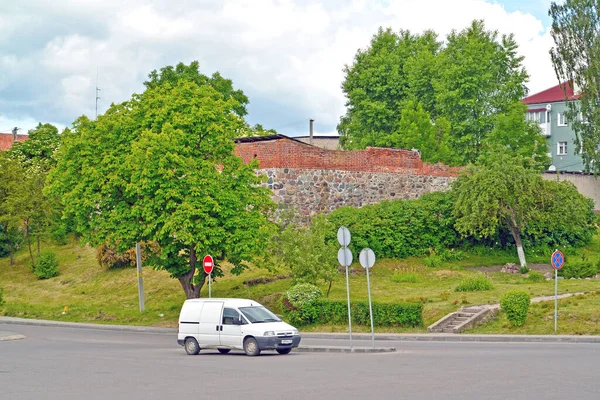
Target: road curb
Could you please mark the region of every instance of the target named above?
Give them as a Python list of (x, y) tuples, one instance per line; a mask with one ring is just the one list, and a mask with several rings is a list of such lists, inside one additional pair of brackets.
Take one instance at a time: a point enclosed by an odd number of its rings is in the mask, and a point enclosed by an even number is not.
[[(534, 342), (553, 343), (600, 343), (600, 336), (552, 335), (488, 335), (456, 334), (425, 333), (421, 334), (376, 334), (375, 339), (379, 341), (418, 341), (441, 342), (485, 342), (508, 343), (530, 343)], [(118, 331), (127, 331), (145, 333), (164, 333), (177, 334), (177, 329), (171, 328), (119, 325), (111, 325), (42, 320), (0, 316), (0, 324), (26, 325), (56, 327)], [(302, 338), (307, 339), (336, 340), (349, 340), (349, 335), (343, 333), (301, 332)], [(353, 340), (371, 340), (371, 335), (353, 333)]]
[(300, 346), (292, 351), (296, 352), (319, 353), (383, 353), (396, 352), (396, 348), (392, 347), (377, 348), (355, 347), (354, 348), (334, 346)]
[[(438, 342), (485, 342), (508, 343), (530, 343), (534, 342), (555, 343), (600, 343), (600, 336), (549, 335), (482, 335), (460, 334), (435, 334), (376, 334), (375, 339), (379, 341), (415, 341)], [(315, 333), (301, 333), (303, 338), (310, 339), (335, 340), (348, 340), (349, 336), (345, 334)], [(365, 334), (353, 334), (353, 340), (371, 340), (371, 335)]]

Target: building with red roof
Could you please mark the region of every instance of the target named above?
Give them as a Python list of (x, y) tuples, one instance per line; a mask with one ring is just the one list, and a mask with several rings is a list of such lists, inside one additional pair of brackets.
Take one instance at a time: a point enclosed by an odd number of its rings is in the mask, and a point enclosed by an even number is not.
[(580, 155), (575, 153), (575, 134), (565, 116), (568, 101), (578, 101), (578, 90), (569, 82), (565, 82), (526, 97), (522, 101), (528, 106), (526, 120), (537, 122), (547, 140), (549, 151), (548, 155), (553, 159), (549, 171), (576, 172), (584, 172), (584, 166)]
[(0, 151), (5, 151), (11, 149), (15, 141), (22, 142), (26, 141), (30, 137), (26, 134), (20, 134), (15, 131), (6, 133), (0, 132)]

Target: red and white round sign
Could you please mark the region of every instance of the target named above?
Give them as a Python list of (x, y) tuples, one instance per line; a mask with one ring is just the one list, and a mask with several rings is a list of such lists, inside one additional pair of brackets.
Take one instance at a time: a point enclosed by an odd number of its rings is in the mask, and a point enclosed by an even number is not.
[(203, 260), (203, 267), (206, 274), (210, 274), (212, 271), (214, 266), (214, 262), (212, 256), (210, 255), (206, 255)]

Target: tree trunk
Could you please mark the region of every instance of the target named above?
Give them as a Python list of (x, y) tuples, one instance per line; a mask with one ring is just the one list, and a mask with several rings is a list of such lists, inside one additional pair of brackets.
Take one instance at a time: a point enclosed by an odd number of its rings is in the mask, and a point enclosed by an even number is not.
[(328, 289), (326, 294), (326, 298), (330, 297), (329, 296), (332, 285), (332, 280), (330, 280), (329, 283)]
[(30, 237), (29, 230), (29, 226), (27, 223), (25, 227), (27, 229), (25, 230), (26, 234), (29, 252), (30, 254), (32, 268), (33, 267), (35, 266), (35, 262), (32, 250)]
[(13, 249), (12, 243), (10, 239), (9, 238), (8, 243), (10, 258), (10, 265), (14, 265), (15, 263)]
[(178, 279), (186, 295), (187, 299), (200, 298), (200, 291), (205, 281), (205, 275), (201, 282), (196, 285), (192, 283), (195, 273), (196, 269), (196, 265), (197, 259), (195, 250), (192, 245), (190, 248), (190, 271), (182, 276), (178, 277)]
[(512, 235), (515, 242), (520, 263), (521, 268), (526, 266), (526, 261), (524, 252), (520, 236), (520, 230), (516, 223), (516, 219), (513, 213), (509, 222), (509, 229)]

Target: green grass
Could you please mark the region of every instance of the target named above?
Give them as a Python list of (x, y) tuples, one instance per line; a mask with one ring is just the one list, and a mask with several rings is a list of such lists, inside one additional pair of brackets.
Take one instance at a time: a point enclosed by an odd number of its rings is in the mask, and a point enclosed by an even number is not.
[[(60, 262), (58, 276), (47, 280), (38, 280), (30, 269), (28, 251), (21, 249), (16, 256), (16, 265), (10, 266), (8, 258), (0, 259), (0, 285), (4, 290), (5, 305), (0, 313), (10, 316), (68, 321), (176, 327), (179, 311), (185, 297), (178, 281), (169, 277), (168, 273), (145, 267), (143, 272), (146, 312), (139, 313), (136, 268), (106, 270), (98, 265), (93, 249), (72, 242), (64, 246), (47, 245), (42, 248), (55, 251)], [(457, 261), (443, 261), (435, 268), (425, 266), (423, 258), (410, 258), (402, 260), (382, 259), (371, 269), (371, 289), (373, 302), (421, 302), (424, 306), (424, 327), (407, 329), (375, 328), (379, 332), (426, 332), (426, 327), (445, 315), (463, 306), (498, 302), (502, 294), (509, 290), (519, 289), (528, 292), (532, 297), (554, 294), (553, 281), (532, 282), (520, 274), (510, 275), (497, 272), (485, 272), (493, 284), (492, 290), (475, 292), (454, 292), (461, 281), (481, 273), (471, 268), (517, 262), (516, 255), (485, 250)], [(212, 297), (239, 297), (256, 299), (277, 313), (281, 312), (279, 298), (291, 285), (291, 279), (275, 279), (271, 282), (250, 286), (243, 283), (250, 278), (286, 276), (287, 271), (268, 272), (254, 267), (239, 276), (229, 275), (212, 283)], [(356, 263), (351, 266), (350, 287), (352, 301), (368, 300), (365, 270)], [(600, 280), (564, 280), (559, 283), (560, 293), (594, 291), (600, 290)], [(330, 298), (346, 301), (345, 274), (340, 273), (331, 288)], [(544, 333), (547, 329), (529, 317), (523, 329), (529, 329), (528, 333)], [(499, 319), (480, 329), (488, 329), (487, 333), (500, 333), (504, 330), (501, 313)], [(600, 298), (596, 297), (596, 311), (592, 306), (585, 315), (588, 321), (597, 321), (600, 317)], [(347, 326), (320, 326), (303, 329), (325, 331), (347, 331)], [(562, 333), (578, 333), (581, 329), (575, 320), (571, 325), (565, 324)], [(352, 326), (356, 332), (368, 331), (369, 327)], [(589, 247), (578, 251), (597, 256)], [(206, 284), (201, 293), (203, 297), (209, 295)], [(319, 287), (326, 294), (327, 285), (323, 284)], [(593, 243), (600, 245), (596, 236)], [(589, 323), (582, 319), (581, 326)], [(69, 312), (63, 314), (65, 305)], [(532, 311), (540, 305), (532, 305)]]

